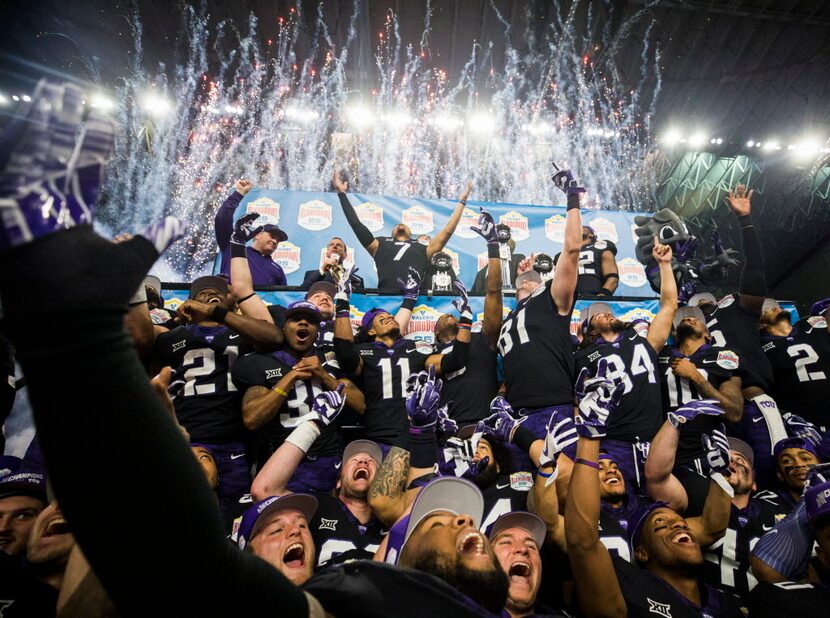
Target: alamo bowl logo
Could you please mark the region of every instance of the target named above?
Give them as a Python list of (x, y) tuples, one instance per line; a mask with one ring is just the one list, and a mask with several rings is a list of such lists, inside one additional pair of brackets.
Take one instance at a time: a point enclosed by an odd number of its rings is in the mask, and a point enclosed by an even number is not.
[(257, 213), (266, 220), (257, 223), (260, 224), (267, 223), (278, 224), (280, 215), (280, 204), (267, 197), (262, 197), (248, 203), (246, 209), (246, 213)]
[(454, 235), (467, 239), (477, 238), (479, 235), (470, 228), (474, 227), (478, 227), (478, 214), (473, 210), (469, 208), (464, 208), (459, 224)]
[(615, 224), (605, 218), (600, 217), (590, 221), (586, 224), (594, 229), (599, 240), (609, 240), (615, 243), (619, 240)]
[(636, 320), (645, 320), (649, 322), (653, 321), (655, 314), (647, 309), (641, 307), (637, 307), (628, 311), (620, 316), (619, 319), (624, 322), (632, 322)]
[(408, 226), (414, 235), (427, 234), (434, 230), (433, 218), (433, 214), (423, 207), (418, 205), (404, 210), (402, 214), (402, 222)]
[(647, 280), (644, 268), (640, 262), (633, 258), (628, 257), (618, 261), (619, 278), (622, 283), (630, 287), (640, 287), (646, 284)]
[(555, 215), (545, 219), (545, 234), (547, 238), (555, 242), (563, 243), (564, 241), (565, 217), (561, 215)]
[(275, 262), (281, 266), (286, 274), (294, 272), (298, 270), (300, 266), (301, 256), (301, 248), (288, 241), (280, 243), (272, 258)]
[(510, 211), (499, 217), (499, 223), (507, 225), (511, 229), (512, 237), (516, 242), (529, 238), (529, 233), (528, 218), (515, 211)]
[(323, 230), (331, 226), (333, 218), (332, 215), (332, 207), (321, 200), (313, 200), (300, 205), (297, 222), (299, 226), (305, 229), (315, 231)]
[(432, 343), (434, 339), (434, 331), (435, 325), (438, 319), (442, 314), (433, 308), (426, 305), (419, 305), (413, 309), (408, 330), (406, 334), (407, 339), (418, 341), (426, 341)]
[(366, 202), (357, 206), (355, 210), (361, 222), (372, 232), (376, 232), (382, 229), (384, 225), (383, 214), (383, 209), (380, 207), (370, 202)]
[(461, 272), (460, 267), (459, 254), (445, 247), (442, 251), (451, 257), (453, 269), (457, 277), (460, 277)]

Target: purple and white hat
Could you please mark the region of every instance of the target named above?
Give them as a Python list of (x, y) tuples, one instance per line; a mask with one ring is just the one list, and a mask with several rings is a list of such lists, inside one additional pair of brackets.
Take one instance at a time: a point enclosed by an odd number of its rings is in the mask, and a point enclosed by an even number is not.
[(47, 485), (45, 475), (41, 473), (30, 471), (22, 471), (10, 474), (4, 477), (0, 481), (0, 498), (21, 495), (26, 495), (39, 499), (44, 502), (47, 502)]
[(309, 523), (316, 512), (318, 505), (317, 499), (309, 494), (296, 493), (283, 496), (271, 496), (253, 505), (244, 512), (237, 533), (237, 543), (240, 549), (244, 549), (259, 532), (267, 521), (267, 515), (277, 511), (292, 509), (300, 511)]

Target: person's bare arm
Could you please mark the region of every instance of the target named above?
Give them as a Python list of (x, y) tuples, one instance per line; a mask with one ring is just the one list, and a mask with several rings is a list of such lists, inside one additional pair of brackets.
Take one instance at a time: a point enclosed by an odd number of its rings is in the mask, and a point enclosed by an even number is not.
[(699, 516), (686, 519), (687, 523), (693, 531), (702, 549), (709, 547), (723, 536), (728, 526), (731, 512), (731, 498), (716, 481), (710, 480), (709, 490), (703, 509), (703, 513)]
[(291, 442), (285, 441), (269, 458), (265, 464), (257, 474), (251, 486), (251, 494), (255, 502), (260, 501), (270, 496), (279, 495), (284, 495), (292, 493), (287, 487), (288, 483), (299, 465), (305, 456), (305, 452)]
[(292, 370), (282, 377), (273, 389), (263, 386), (253, 386), (248, 388), (243, 396), (242, 405), (242, 416), (245, 427), (252, 432), (259, 429), (269, 422), (277, 413), (287, 398), (276, 391), (278, 389), (288, 394), (296, 381), (310, 378), (312, 373), (305, 371)]
[(739, 287), (739, 303), (746, 309), (754, 313), (760, 313), (765, 298), (767, 294), (762, 247), (751, 218), (751, 201), (753, 190), (747, 191), (745, 185), (738, 184), (735, 188), (730, 190), (726, 200), (731, 210), (736, 216), (741, 229), (743, 245), (744, 260)]
[[(551, 286), (551, 295), (560, 315), (569, 315), (573, 307), (574, 295), (576, 289), (578, 270), (578, 263), (581, 244), (582, 222), (580, 208), (569, 206), (566, 215), (563, 249), (556, 267), (556, 273)], [(569, 205), (573, 200), (578, 204), (579, 199), (578, 195), (568, 195)]]
[(215, 304), (207, 304), (188, 299), (178, 309), (178, 314), (189, 323), (222, 323), (259, 347), (267, 349), (273, 349), (282, 345), (284, 340), (282, 331), (272, 323), (227, 311)]
[(343, 393), (346, 400), (346, 405), (355, 411), (361, 414), (365, 411), (365, 399), (364, 395), (351, 380), (344, 378), (339, 379), (327, 372), (317, 356), (311, 356), (302, 358), (294, 367), (297, 371), (309, 372), (320, 380), (322, 388), (327, 391), (335, 391), (341, 383), (345, 386)]
[(540, 465), (540, 456), (544, 448), (544, 440), (536, 440), (532, 443), (529, 453), (531, 459), (537, 466), (537, 473), (532, 490), (528, 495), (528, 510), (541, 518), (547, 527), (546, 540), (555, 544), (561, 551), (566, 552), (566, 545), (564, 525), (564, 517), (560, 515), (556, 481), (550, 482), (556, 470), (555, 462), (551, 462)]
[(451, 373), (466, 365), (466, 361), (469, 351), (469, 344), (471, 340), (471, 330), (468, 328), (460, 328), (455, 341), (456, 343), (466, 344), (467, 349), (462, 352), (463, 346), (454, 345), (452, 351), (447, 354), (432, 354), (428, 356), (425, 362), (425, 368), (431, 366), (435, 367), (436, 374), (442, 375), (442, 368), (447, 369), (447, 359), (464, 356), (460, 367), (453, 366), (447, 373)]
[(658, 265), (660, 276), (660, 307), (649, 327), (647, 339), (652, 348), (659, 352), (665, 345), (671, 332), (673, 318), (676, 312), (678, 304), (678, 291), (671, 264), (672, 256), (672, 250), (670, 246), (660, 244), (655, 235), (655, 244), (652, 254)]
[(488, 263), (488, 268), (486, 280), (486, 291), (484, 301), (484, 316), (481, 332), (494, 349), (497, 345), (503, 318), (502, 277), (500, 258), (489, 258)]
[(608, 292), (608, 295), (613, 295), (617, 288), (619, 283), (619, 277), (608, 277), (609, 274), (618, 274), (618, 268), (615, 257), (611, 250), (603, 251), (601, 258), (601, 270), (604, 281), (602, 288)]
[(688, 496), (684, 487), (672, 473), (675, 464), (676, 452), (679, 442), (679, 431), (667, 419), (652, 440), (644, 470), (648, 494), (655, 500), (666, 502), (670, 508), (682, 513), (688, 507)]
[(407, 480), (410, 455), (408, 451), (399, 447), (392, 447), (385, 457), (373, 480), (368, 492), (367, 500), (375, 516), (384, 526), (388, 527), (394, 524), (404, 512), (408, 504), (407, 497)]
[(697, 368), (692, 362), (686, 359), (673, 359), (672, 364), (672, 370), (678, 376), (686, 379), (693, 384), (703, 399), (716, 399), (725, 412), (725, 420), (732, 422), (739, 422), (743, 413), (743, 396), (741, 390), (741, 379), (735, 375), (722, 383), (719, 388), (715, 388)]
[(447, 223), (441, 231), (437, 233), (428, 246), (426, 251), (428, 259), (443, 249), (449, 241), (456, 229), (464, 210), (468, 198), (472, 188), (472, 183), (468, 183), (467, 188), (460, 198), (458, 203)]

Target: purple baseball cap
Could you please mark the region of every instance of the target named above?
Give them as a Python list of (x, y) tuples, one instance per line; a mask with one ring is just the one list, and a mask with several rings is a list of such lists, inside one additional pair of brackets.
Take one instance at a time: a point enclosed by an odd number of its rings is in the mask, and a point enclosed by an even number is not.
[(317, 499), (309, 494), (297, 493), (280, 496), (271, 496), (249, 507), (244, 513), (238, 530), (237, 543), (240, 549), (244, 549), (257, 534), (265, 523), (268, 515), (277, 511), (292, 509), (300, 511), (309, 523), (316, 512), (318, 505)]
[(810, 316), (820, 316), (824, 315), (827, 309), (830, 304), (830, 297), (822, 300), (818, 301), (812, 305), (810, 312)]
[(44, 502), (47, 502), (47, 486), (45, 475), (40, 473), (30, 471), (28, 472), (18, 472), (5, 476), (0, 482), (0, 498), (21, 495), (26, 495), (39, 499)]
[(381, 308), (375, 307), (367, 310), (363, 317), (361, 321), (361, 328), (367, 331), (370, 329), (373, 322), (376, 316), (383, 313), (390, 313), (386, 310)]
[(639, 546), (642, 538), (642, 530), (647, 520), (654, 511), (660, 508), (668, 508), (667, 502), (657, 501), (649, 504), (637, 510), (630, 519), (630, 525), (628, 531), (630, 548), (632, 555), (637, 547)]
[(285, 312), (284, 317), (286, 321), (293, 318), (305, 317), (313, 323), (318, 324), (322, 321), (322, 316), (317, 306), (310, 302), (305, 300), (301, 300), (289, 304)]
[(774, 446), (773, 451), (773, 455), (776, 460), (785, 449), (794, 448), (802, 449), (807, 451), (818, 457), (818, 454), (814, 444), (805, 438), (796, 436), (783, 439), (777, 442)]
[(270, 233), (274, 237), (281, 242), (288, 240), (288, 236), (286, 232), (280, 229), (277, 225), (271, 224), (267, 224), (263, 226), (262, 231)]

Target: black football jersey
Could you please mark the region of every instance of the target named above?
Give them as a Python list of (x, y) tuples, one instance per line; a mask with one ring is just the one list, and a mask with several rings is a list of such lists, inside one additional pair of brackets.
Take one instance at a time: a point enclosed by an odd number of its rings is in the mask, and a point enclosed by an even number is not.
[(702, 582), (699, 582), (702, 606), (698, 607), (663, 580), (650, 572), (617, 556), (611, 556), (615, 571), (627, 608), (629, 618), (654, 618), (659, 615), (665, 618), (743, 618), (743, 614), (733, 597)]
[(327, 359), (333, 359), (334, 341), (334, 321), (332, 320), (321, 322), (318, 331), (318, 335), (316, 343), (317, 350), (324, 353)]
[(318, 499), (318, 508), (309, 525), (310, 531), (314, 540), (317, 554), (317, 569), (354, 560), (371, 560), (387, 532), (379, 521), (374, 518), (364, 525), (356, 519), (341, 500), (329, 493), (315, 492), (313, 495)]
[(534, 482), (532, 474), (526, 471), (520, 471), (509, 474), (500, 474), (492, 484), (482, 489), (482, 493), (484, 500), (484, 508), (482, 520), (481, 531), (487, 534), (491, 526), (500, 516), (513, 511), (527, 511), (527, 493), (532, 490)]
[(779, 618), (783, 616), (797, 616), (801, 618), (826, 618), (830, 604), (830, 587), (822, 583), (808, 583), (782, 582), (776, 584), (762, 583), (755, 587), (748, 597), (749, 615), (755, 618)]
[(631, 496), (626, 498), (621, 506), (615, 507), (603, 500), (600, 505), (599, 532), (600, 541), (604, 544), (610, 553), (628, 561), (632, 560), (628, 537), (628, 526), (634, 524), (633, 518), (638, 510), (652, 501), (636, 496)]
[[(446, 376), (442, 376), (443, 384), (441, 395), (441, 405), (452, 402), (449, 408), (449, 416), (458, 423), (459, 427), (476, 422), (489, 414), (489, 404), (498, 392), (497, 363), (497, 356), (488, 339), (482, 333), (474, 333), (471, 340), (469, 358), (465, 367)], [(438, 353), (449, 354), (453, 348), (453, 343), (449, 342), (438, 346)]]
[(400, 289), (399, 278), (405, 281), (408, 277), (408, 271), (411, 266), (423, 276), (429, 264), (427, 257), (427, 246), (413, 240), (405, 241), (399, 241), (391, 237), (376, 237), (379, 244), (374, 256), (378, 274), (378, 288), (391, 289)]
[(658, 354), (647, 341), (645, 328), (640, 334), (636, 328), (629, 328), (618, 336), (614, 342), (608, 342), (600, 338), (593, 344), (577, 351), (574, 358), (577, 375), (586, 366), (590, 371), (590, 375), (595, 375), (599, 360), (604, 358), (608, 364), (608, 377), (626, 386), (623, 395), (608, 427), (607, 438), (626, 441), (650, 441), (659, 429), (663, 421), (660, 381), (658, 377)]
[[(677, 377), (670, 366), (673, 358), (687, 358), (674, 346), (664, 346), (658, 357), (664, 411), (674, 410), (694, 400), (703, 399), (693, 383), (686, 379)], [(739, 366), (739, 356), (729, 349), (718, 348), (708, 345), (703, 345), (688, 359), (694, 364), (712, 386), (717, 390), (723, 382), (730, 379)], [(702, 434), (710, 434), (720, 423), (724, 422), (722, 417), (701, 415), (686, 424), (681, 432), (676, 457), (676, 464), (685, 464), (703, 455), (701, 440)]]
[[(576, 292), (580, 294), (595, 294), (601, 290), (603, 282), (602, 263), (602, 254), (609, 250), (616, 257), (617, 249), (613, 242), (606, 240), (598, 240), (581, 248), (579, 256), (577, 285)], [(561, 253), (557, 253), (554, 259), (554, 264), (558, 263)]]
[[(320, 379), (315, 376), (310, 379), (296, 381), (276, 415), (259, 432), (259, 445), (257, 449), (257, 461), (262, 465), (300, 423), (300, 418), (310, 412), (315, 397), (324, 391)], [(239, 390), (243, 393), (250, 387), (257, 386), (272, 388), (291, 370), (299, 360), (284, 351), (273, 353), (253, 353), (239, 359), (233, 370), (233, 380)], [(324, 429), (308, 451), (309, 456), (338, 454), (341, 446), (336, 427), (333, 423)], [(336, 361), (327, 361), (321, 352), (315, 351), (326, 371), (337, 379), (342, 377)]]
[(741, 306), (738, 297), (734, 295), (727, 295), (721, 299), (715, 309), (707, 314), (707, 327), (712, 338), (712, 343), (715, 347), (732, 349), (740, 356), (740, 365), (736, 373), (741, 379), (743, 388), (755, 385), (769, 393), (773, 380), (772, 368), (761, 348), (761, 339), (758, 327), (760, 314), (753, 313)]
[(762, 349), (771, 363), (775, 379), (772, 394), (782, 412), (789, 412), (797, 414), (818, 425), (830, 425), (830, 335), (827, 331), (825, 319), (817, 316), (803, 319), (796, 323), (787, 337), (775, 337), (766, 335), (762, 337)]
[(205, 327), (197, 325), (186, 325), (160, 335), (156, 341), (154, 350), (155, 358), (164, 366), (169, 365), (175, 373), (170, 388), (173, 398), (177, 418), (189, 433), (192, 441), (211, 443), (244, 439), (246, 434), (241, 415), (241, 396), (231, 378), (231, 371), (238, 357), (253, 351), (253, 346), (239, 334), (225, 326)]
[(363, 421), (367, 438), (389, 444), (408, 432), (408, 420), (405, 409), (407, 378), (413, 373), (417, 373), (423, 370), (427, 358), (435, 352), (430, 344), (401, 338), (391, 348), (380, 342), (375, 342), (357, 345), (363, 364), (363, 368), (357, 382), (365, 397), (366, 405)]
[(733, 503), (728, 527), (724, 536), (704, 551), (705, 559), (702, 578), (713, 586), (743, 596), (758, 583), (750, 570), (750, 552), (759, 538), (774, 527), (776, 523), (786, 516), (788, 509), (778, 501), (776, 494), (768, 491), (763, 491), (753, 496), (746, 509), (738, 509)]
[(533, 409), (572, 403), (574, 363), (570, 335), (570, 314), (561, 317), (551, 295), (551, 281), (540, 286), (528, 297), (519, 302), (502, 324), (498, 345), (498, 349), (503, 359), (503, 370), (507, 389), (506, 398), (516, 410), (523, 408)]

